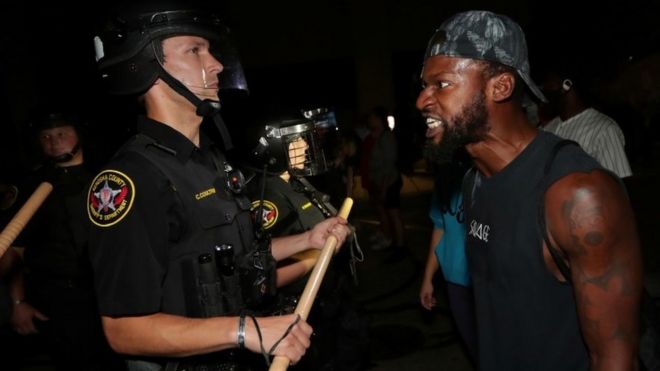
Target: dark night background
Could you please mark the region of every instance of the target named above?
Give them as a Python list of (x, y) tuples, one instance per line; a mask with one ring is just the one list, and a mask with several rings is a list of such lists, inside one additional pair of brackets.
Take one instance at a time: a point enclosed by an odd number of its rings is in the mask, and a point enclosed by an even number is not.
[[(381, 103), (397, 115), (399, 136), (410, 160), (414, 159), (423, 129), (413, 104), (419, 89), (418, 77), (427, 40), (441, 21), (457, 11), (472, 9), (486, 9), (509, 15), (521, 24), (527, 35), (533, 75), (555, 58), (579, 60), (589, 75), (598, 107), (617, 119), (626, 134), (628, 150), (633, 163), (648, 160), (657, 141), (660, 100), (660, 16), (658, 1), (603, 1), (584, 10), (577, 1), (472, 1), (450, 2), (419, 0), (398, 1), (298, 0), (275, 2), (230, 1), (214, 3), (233, 31), (251, 91), (248, 106), (250, 111), (277, 112), (321, 105), (335, 108), (342, 128), (353, 125), (361, 112)], [(78, 5), (63, 2), (33, 3), (13, 3), (2, 9), (0, 69), (2, 174), (6, 177), (26, 171), (38, 161), (26, 124), (35, 107), (45, 104), (73, 106), (89, 120), (86, 158), (101, 163), (110, 155), (131, 131), (135, 110), (133, 104), (103, 94), (97, 80), (92, 45), (94, 26), (106, 6), (101, 3)], [(228, 109), (230, 125), (240, 121), (241, 111)]]

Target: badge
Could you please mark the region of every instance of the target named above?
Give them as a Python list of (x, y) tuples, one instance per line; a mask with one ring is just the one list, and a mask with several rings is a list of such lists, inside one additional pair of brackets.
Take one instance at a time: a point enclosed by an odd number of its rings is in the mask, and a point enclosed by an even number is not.
[(135, 190), (133, 182), (126, 174), (115, 170), (105, 170), (98, 175), (93, 181), (89, 189), (87, 210), (89, 218), (95, 225), (102, 227), (109, 227), (119, 222), (127, 215), (131, 208), (135, 197)]
[[(277, 221), (279, 213), (277, 208), (275, 204), (267, 200), (263, 200), (263, 204), (262, 221), (264, 229), (268, 229), (272, 227)], [(257, 215), (261, 202), (260, 200), (256, 200), (251, 203), (251, 210), (252, 214), (256, 221)]]

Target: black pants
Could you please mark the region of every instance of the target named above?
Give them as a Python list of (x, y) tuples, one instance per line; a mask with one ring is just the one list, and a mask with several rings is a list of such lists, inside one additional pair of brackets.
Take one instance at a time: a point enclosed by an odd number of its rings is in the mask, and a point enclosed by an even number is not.
[(477, 349), (476, 322), (476, 318), (474, 304), (473, 292), (471, 287), (467, 287), (449, 282), (447, 282), (447, 293), (449, 305), (457, 330), (467, 349), (472, 360), (476, 361), (478, 356)]

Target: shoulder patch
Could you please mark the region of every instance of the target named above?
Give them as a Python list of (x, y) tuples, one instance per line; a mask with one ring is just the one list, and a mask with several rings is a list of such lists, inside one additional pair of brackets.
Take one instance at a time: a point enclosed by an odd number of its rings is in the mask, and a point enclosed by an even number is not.
[[(277, 221), (279, 214), (277, 206), (272, 202), (267, 200), (263, 200), (263, 204), (262, 221), (264, 229), (268, 229), (272, 227)], [(257, 217), (257, 212), (260, 206), (260, 200), (252, 201), (250, 210), (256, 223)]]
[(130, 211), (135, 197), (135, 190), (133, 182), (130, 177), (123, 173), (116, 170), (105, 170), (95, 177), (91, 184), (88, 194), (87, 212), (91, 222), (100, 227), (109, 227), (121, 221)]

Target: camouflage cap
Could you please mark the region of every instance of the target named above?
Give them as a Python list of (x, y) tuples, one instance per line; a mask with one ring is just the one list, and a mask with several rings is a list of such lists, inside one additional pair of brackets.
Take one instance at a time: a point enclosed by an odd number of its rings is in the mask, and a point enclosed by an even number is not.
[(455, 15), (442, 23), (431, 39), (426, 50), (425, 59), (438, 55), (492, 61), (514, 68), (535, 96), (545, 103), (546, 98), (531, 78), (526, 41), (523, 31), (520, 26), (507, 16), (497, 14), (487, 11), (467, 11)]

